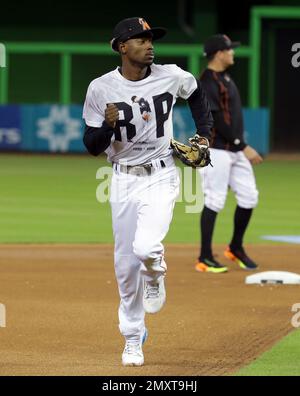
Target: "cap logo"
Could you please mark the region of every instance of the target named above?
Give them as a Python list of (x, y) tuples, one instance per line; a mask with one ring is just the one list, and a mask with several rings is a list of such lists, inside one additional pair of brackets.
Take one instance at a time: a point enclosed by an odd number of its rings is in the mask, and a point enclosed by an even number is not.
[(139, 22), (142, 26), (144, 31), (145, 30), (149, 30), (151, 29), (149, 25), (143, 18), (139, 18)]
[(223, 35), (224, 39), (230, 44), (231, 42), (230, 38), (226, 35)]

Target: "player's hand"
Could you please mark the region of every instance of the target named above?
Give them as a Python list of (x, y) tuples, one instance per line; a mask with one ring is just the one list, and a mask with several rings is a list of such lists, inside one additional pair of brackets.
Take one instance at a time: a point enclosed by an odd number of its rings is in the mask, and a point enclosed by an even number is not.
[(255, 149), (248, 145), (244, 148), (244, 150), (243, 151), (246, 157), (253, 165), (260, 164), (263, 160), (263, 158), (259, 155)]
[(113, 104), (108, 104), (106, 109), (105, 110), (105, 120), (106, 122), (110, 127), (115, 128), (116, 124), (116, 123), (119, 119), (119, 112), (117, 106)]

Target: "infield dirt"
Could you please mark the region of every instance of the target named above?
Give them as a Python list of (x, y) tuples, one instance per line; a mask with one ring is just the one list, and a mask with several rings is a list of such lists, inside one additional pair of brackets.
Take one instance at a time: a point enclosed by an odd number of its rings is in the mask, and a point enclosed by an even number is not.
[[(212, 274), (198, 273), (193, 269), (198, 250), (196, 245), (166, 245), (168, 272), (166, 280), (167, 292), (167, 302), (161, 313), (145, 317), (150, 336), (144, 347), (145, 365), (139, 368), (125, 368), (121, 366), (121, 355), (124, 345), (123, 339), (119, 333), (117, 312), (119, 301), (113, 266), (113, 247), (109, 245), (1, 245), (0, 250), (0, 302), (6, 306), (6, 328), (0, 328), (1, 352), (0, 375), (96, 375), (100, 376), (147, 375), (229, 375), (254, 359), (291, 331), (292, 305), (300, 302), (300, 286), (275, 285), (259, 286), (245, 286), (245, 276), (250, 275), (222, 257), (225, 246), (217, 246), (218, 260), (231, 267), (227, 274)], [(298, 261), (300, 247), (283, 245), (248, 246), (247, 251), (260, 265), (260, 270), (282, 270), (300, 272)]]

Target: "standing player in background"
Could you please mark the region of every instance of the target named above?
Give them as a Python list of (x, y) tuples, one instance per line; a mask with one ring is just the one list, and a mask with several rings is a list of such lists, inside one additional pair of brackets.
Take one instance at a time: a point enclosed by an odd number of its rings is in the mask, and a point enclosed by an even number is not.
[(232, 42), (226, 35), (219, 34), (209, 38), (205, 44), (204, 49), (209, 65), (200, 78), (209, 101), (214, 120), (214, 126), (210, 146), (210, 150), (213, 167), (207, 167), (200, 170), (202, 176), (205, 204), (200, 223), (201, 233), (201, 250), (196, 267), (196, 271), (219, 273), (226, 272), (227, 268), (214, 259), (212, 249), (212, 239), (216, 217), (219, 211), (223, 209), (229, 186), (235, 194), (237, 205), (234, 217), (234, 232), (230, 243), (224, 254), (229, 259), (239, 264), (243, 269), (254, 270), (257, 266), (254, 261), (247, 256), (243, 247), (243, 238), (254, 208), (258, 201), (258, 193), (251, 164), (258, 164), (263, 161), (260, 155), (244, 141), (244, 132), (242, 110), (242, 106), (238, 89), (226, 69), (234, 64), (234, 49), (240, 44)]
[(153, 41), (163, 37), (166, 32), (163, 28), (150, 28), (143, 18), (129, 18), (118, 23), (113, 32), (112, 49), (120, 53), (122, 66), (92, 81), (88, 89), (83, 114), (86, 124), (84, 142), (90, 154), (99, 155), (104, 150), (113, 166), (113, 175), (111, 183), (111, 202), (113, 228), (115, 243), (115, 271), (120, 295), (119, 318), (119, 330), (125, 338), (125, 346), (122, 356), (122, 363), (126, 366), (141, 366), (144, 362), (142, 346), (147, 334), (145, 323), (145, 313), (156, 313), (162, 308), (166, 297), (164, 282), (166, 267), (162, 242), (168, 231), (179, 186), (179, 179), (170, 148), (170, 140), (173, 136), (172, 113), (177, 96), (188, 100), (199, 135), (209, 135), (213, 122), (208, 102), (199, 84), (191, 74), (174, 65), (157, 65), (153, 64), (154, 56)]

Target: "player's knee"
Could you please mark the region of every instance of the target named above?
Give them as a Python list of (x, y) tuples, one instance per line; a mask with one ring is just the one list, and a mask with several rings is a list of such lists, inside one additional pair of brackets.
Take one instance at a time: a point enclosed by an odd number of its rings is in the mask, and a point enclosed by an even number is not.
[(137, 258), (143, 262), (148, 262), (155, 259), (153, 254), (154, 248), (151, 244), (145, 242), (145, 241), (142, 243), (134, 243), (133, 246), (133, 251)]
[(211, 199), (206, 199), (205, 202), (205, 206), (210, 209), (218, 213), (219, 212), (224, 208), (225, 204), (226, 198), (225, 199), (221, 198), (215, 198)]
[(253, 189), (252, 191), (248, 191), (247, 195), (242, 195), (237, 198), (238, 205), (243, 208), (250, 209), (254, 208), (257, 206), (258, 202), (259, 193), (257, 189)]
[(148, 262), (151, 257), (151, 249), (148, 249), (144, 247), (136, 247), (138, 248), (134, 248), (134, 252), (137, 258), (143, 262)]

